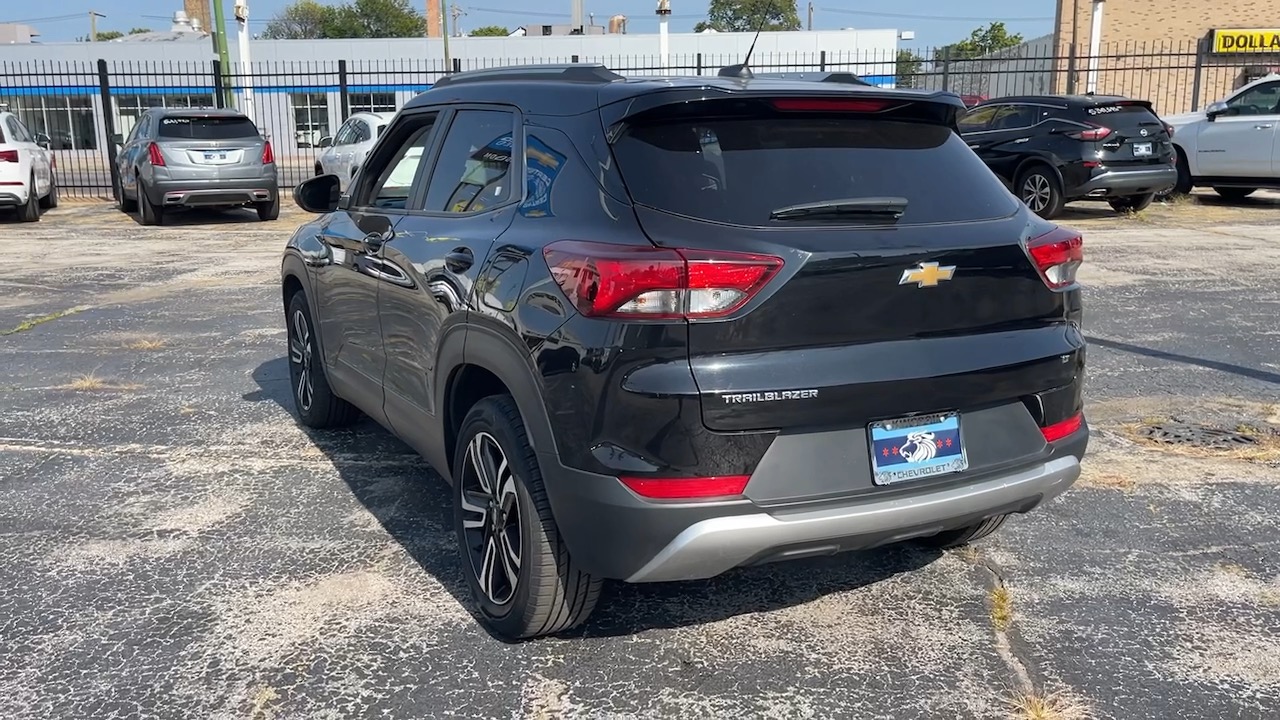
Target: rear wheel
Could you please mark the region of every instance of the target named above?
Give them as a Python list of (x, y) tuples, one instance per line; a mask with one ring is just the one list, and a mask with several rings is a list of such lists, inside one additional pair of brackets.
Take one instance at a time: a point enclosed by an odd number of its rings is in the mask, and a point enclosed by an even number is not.
[(1256, 192), (1257, 188), (1216, 187), (1213, 187), (1214, 191), (1222, 198), (1229, 201), (1241, 201)]
[(286, 319), (289, 357), (290, 382), (299, 420), (306, 426), (319, 429), (349, 425), (358, 418), (358, 411), (353, 405), (335, 395), (329, 385), (316, 339), (306, 298), (302, 291), (293, 294), (288, 304)]
[(139, 212), (139, 218), (142, 225), (153, 226), (163, 225), (164, 221), (164, 208), (156, 205), (150, 201), (145, 186), (139, 178), (136, 182), (137, 194), (137, 205)]
[(129, 199), (125, 194), (122, 181), (115, 186), (115, 195), (117, 202), (117, 208), (122, 212), (127, 214), (137, 211), (137, 201)]
[(59, 202), (58, 190), (56, 180), (56, 176), (51, 173), (50, 180), (50, 187), (49, 192), (46, 197), (40, 200), (40, 207), (47, 209), (53, 209), (57, 207)]
[(518, 409), (509, 395), (486, 397), (473, 407), (462, 423), (454, 460), (455, 525), (466, 578), (479, 609), (481, 620), (493, 633), (508, 641), (560, 633), (585, 621), (598, 601), (602, 581), (576, 569), (561, 539), (543, 485), (537, 458), (530, 444)]
[(273, 221), (278, 219), (280, 211), (280, 199), (277, 191), (272, 200), (264, 202), (255, 203), (255, 207), (260, 221)]
[(1121, 197), (1110, 199), (1109, 203), (1113, 210), (1120, 213), (1135, 213), (1143, 211), (1150, 206), (1156, 195), (1152, 193), (1147, 194)]
[(1008, 515), (999, 515), (982, 521), (976, 524), (943, 532), (933, 536), (920, 538), (919, 542), (928, 546), (940, 549), (947, 549), (962, 546), (985, 537), (999, 529), (1009, 517)]
[(1035, 213), (1044, 219), (1053, 219), (1061, 213), (1065, 204), (1061, 184), (1056, 175), (1051, 169), (1043, 165), (1036, 165), (1025, 170), (1021, 173), (1016, 184), (1018, 197)]
[(1174, 186), (1164, 191), (1157, 193), (1156, 197), (1162, 200), (1167, 200), (1188, 195), (1193, 190), (1193, 183), (1186, 158), (1181, 150), (1176, 150), (1177, 155), (1176, 159), (1177, 177)]
[(20, 221), (25, 222), (35, 222), (40, 220), (40, 204), (34, 176), (29, 179), (29, 192), (27, 201), (18, 211)]
[(321, 176), (325, 174), (322, 166), (318, 162), (315, 166), (315, 176)]

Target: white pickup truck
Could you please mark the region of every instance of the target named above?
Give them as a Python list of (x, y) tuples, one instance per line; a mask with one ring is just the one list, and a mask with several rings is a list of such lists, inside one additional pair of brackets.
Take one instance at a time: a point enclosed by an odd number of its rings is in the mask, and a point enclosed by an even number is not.
[(1204, 111), (1162, 118), (1175, 129), (1173, 140), (1177, 153), (1178, 181), (1171, 194), (1184, 194), (1199, 186), (1211, 187), (1226, 200), (1243, 199), (1260, 188), (1280, 188), (1280, 74), (1271, 74), (1241, 88), (1224, 101), (1212, 103)]

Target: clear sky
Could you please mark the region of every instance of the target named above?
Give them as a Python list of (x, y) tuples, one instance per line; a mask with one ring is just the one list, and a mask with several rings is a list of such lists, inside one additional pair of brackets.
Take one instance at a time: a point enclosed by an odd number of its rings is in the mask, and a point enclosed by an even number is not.
[[(830, 0), (815, 0), (814, 29), (866, 28), (892, 28), (916, 31), (918, 40), (908, 44), (920, 47), (942, 45), (962, 39), (974, 28), (992, 20), (1004, 20), (1010, 29), (1029, 38), (1051, 33), (1056, 0)], [(100, 30), (127, 30), (133, 27), (167, 28), (174, 11), (182, 8), (182, 0), (56, 0), (52, 2), (20, 2), (16, 0), (0, 0), (0, 22), (25, 22), (38, 28), (44, 42), (67, 41), (88, 34), (90, 9), (108, 16), (97, 23)], [(459, 23), (464, 30), (484, 25), (496, 24), (510, 27), (568, 19), (571, 0), (450, 0), (468, 11)], [(585, 0), (586, 12), (595, 14), (597, 23), (604, 24), (611, 15), (619, 13), (629, 16), (629, 30), (634, 33), (656, 32), (655, 0)], [(705, 16), (708, 0), (672, 0), (672, 29), (685, 32)], [(260, 28), (290, 0), (250, 0), (252, 26)], [(805, 22), (807, 0), (799, 0), (801, 20)], [(235, 0), (225, 0), (228, 18)], [(537, 6), (537, 11), (521, 10)]]

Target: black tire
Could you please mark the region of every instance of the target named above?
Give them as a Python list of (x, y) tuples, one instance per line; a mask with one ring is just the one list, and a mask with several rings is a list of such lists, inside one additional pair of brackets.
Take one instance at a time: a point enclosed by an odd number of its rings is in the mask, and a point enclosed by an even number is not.
[[(528, 440), (519, 411), (510, 395), (484, 397), (468, 412), (461, 426), (453, 464), (455, 527), (463, 569), (484, 625), (498, 638), (512, 641), (560, 633), (585, 621), (598, 601), (602, 582), (576, 568), (560, 536), (543, 485), (537, 457)], [(511, 564), (505, 560), (515, 555), (514, 582)], [(476, 467), (487, 468), (481, 476)], [(487, 489), (482, 477), (489, 477)]]
[(321, 165), (317, 163), (315, 166), (315, 176), (321, 176), (325, 174)]
[(1156, 194), (1157, 199), (1168, 200), (1189, 195), (1193, 188), (1193, 182), (1186, 157), (1180, 149), (1175, 148), (1176, 155), (1177, 180), (1172, 188)]
[(50, 189), (48, 195), (44, 198), (40, 200), (40, 207), (44, 209), (54, 209), (58, 207), (59, 202), (58, 189), (56, 181), (56, 176), (51, 172), (50, 181)]
[(280, 197), (278, 191), (274, 196), (272, 200), (264, 202), (255, 203), (255, 207), (260, 221), (273, 221), (278, 219), (280, 212)]
[(315, 332), (306, 297), (301, 290), (292, 295), (287, 305), (286, 318), (287, 343), (291, 393), (299, 420), (304, 426), (319, 429), (349, 426), (359, 418), (359, 412), (353, 405), (334, 394), (328, 383), (321, 353), (315, 338)]
[(1140, 212), (1146, 209), (1151, 205), (1155, 198), (1155, 193), (1148, 193), (1146, 194), (1113, 198), (1108, 201), (1113, 210), (1119, 213), (1135, 213)]
[(118, 183), (115, 189), (115, 193), (117, 202), (117, 208), (122, 212), (128, 214), (135, 212), (138, 208), (136, 199), (129, 199), (125, 194), (122, 183)]
[(1052, 219), (1060, 215), (1065, 204), (1061, 182), (1051, 168), (1045, 165), (1032, 165), (1021, 172), (1015, 185), (1015, 194), (1034, 212), (1044, 219)]
[(1256, 192), (1257, 188), (1218, 187), (1217, 187), (1212, 188), (1220, 197), (1226, 200), (1236, 202), (1242, 201), (1251, 195)]
[(39, 221), (41, 217), (40, 208), (41, 203), (38, 197), (34, 174), (30, 179), (28, 201), (18, 209), (18, 217), (21, 222), (34, 222)]
[(137, 196), (137, 205), (141, 224), (148, 226), (160, 226), (164, 224), (164, 208), (156, 205), (150, 201), (146, 188), (140, 179), (136, 180)]
[(1000, 515), (983, 520), (976, 524), (943, 532), (936, 535), (919, 539), (919, 543), (938, 549), (948, 549), (962, 546), (986, 537), (1000, 528), (1008, 518), (1008, 515)]

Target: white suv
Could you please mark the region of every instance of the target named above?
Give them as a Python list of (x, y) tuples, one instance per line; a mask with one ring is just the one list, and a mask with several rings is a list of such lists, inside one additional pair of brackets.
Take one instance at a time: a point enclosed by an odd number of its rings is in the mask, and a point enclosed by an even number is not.
[(1196, 186), (1209, 186), (1226, 199), (1242, 199), (1260, 188), (1280, 188), (1280, 74), (1271, 74), (1242, 87), (1225, 101), (1212, 103), (1205, 111), (1163, 118), (1175, 129), (1173, 141), (1178, 155), (1178, 180), (1173, 192), (1184, 195)]
[(340, 178), (340, 187), (344, 190), (349, 187), (360, 166), (391, 119), (391, 115), (371, 113), (357, 113), (348, 119), (333, 138), (322, 138), (319, 144), (323, 149), (317, 158), (315, 167), (317, 175), (334, 174)]
[(55, 163), (52, 153), (43, 145), (37, 143), (34, 136), (14, 114), (0, 111), (0, 207), (17, 208), (19, 219), (26, 222), (39, 221), (41, 210), (56, 207), (58, 202), (56, 182), (54, 175)]

